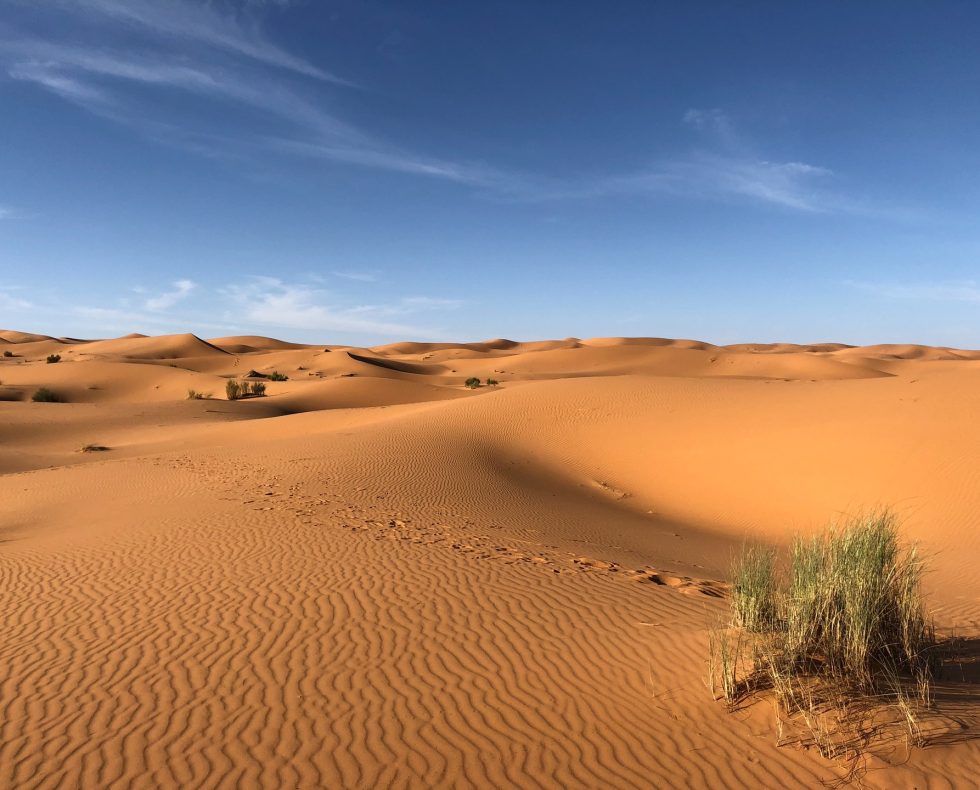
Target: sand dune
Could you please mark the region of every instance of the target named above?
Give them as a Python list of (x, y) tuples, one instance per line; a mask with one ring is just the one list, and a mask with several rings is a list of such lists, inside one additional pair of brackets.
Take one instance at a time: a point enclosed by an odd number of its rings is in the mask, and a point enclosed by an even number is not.
[(138, 335), (128, 335), (120, 338), (87, 343), (77, 349), (77, 353), (107, 356), (116, 356), (134, 359), (154, 359), (164, 360), (203, 356), (218, 353), (227, 353), (217, 346), (188, 333), (184, 334), (149, 337)]
[(249, 336), (230, 336), (210, 339), (208, 342), (231, 353), (250, 353), (275, 350), (292, 350), (309, 348), (308, 345), (287, 342), (264, 336), (247, 335)]
[(14, 330), (0, 330), (0, 340), (10, 343), (18, 344), (40, 342), (55, 339), (51, 336), (22, 332)]
[[(0, 578), (5, 602), (0, 655), (0, 787), (814, 787), (842, 776), (843, 768), (809, 750), (776, 746), (770, 711), (759, 705), (733, 717), (710, 698), (703, 682), (707, 628), (727, 609), (725, 578), (732, 552), (748, 537), (785, 547), (794, 531), (815, 529), (839, 514), (887, 503), (932, 559), (927, 589), (941, 626), (980, 637), (979, 533), (980, 353), (915, 346), (748, 344), (729, 346), (654, 338), (600, 338), (534, 342), (400, 343), (366, 349), (286, 343), (254, 335), (203, 340), (191, 334), (68, 343), (42, 336), (3, 331), (0, 337), (19, 356), (0, 359)], [(973, 787), (980, 770), (980, 740), (949, 724), (928, 750), (893, 744), (868, 756), (862, 780), (869, 787)], [(287, 381), (267, 381), (267, 397), (225, 401), (225, 382), (254, 370), (288, 374)], [(969, 728), (980, 727), (980, 694), (964, 695), (944, 713)], [(43, 385), (61, 394), (67, 403), (32, 403), (29, 396)], [(469, 376), (501, 381), (497, 387), (464, 388)], [(45, 364), (48, 348), (60, 348), (61, 363)], [(187, 401), (187, 389), (214, 395)]]

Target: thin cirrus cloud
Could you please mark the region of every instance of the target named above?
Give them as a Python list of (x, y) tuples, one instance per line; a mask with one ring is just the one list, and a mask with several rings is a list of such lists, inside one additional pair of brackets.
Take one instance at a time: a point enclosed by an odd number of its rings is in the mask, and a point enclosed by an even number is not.
[(375, 283), (379, 281), (378, 276), (369, 272), (347, 271), (332, 271), (331, 274), (336, 277), (347, 280), (366, 283)]
[(171, 308), (191, 294), (192, 291), (197, 287), (193, 281), (186, 279), (174, 281), (172, 290), (160, 294), (154, 297), (147, 299), (144, 304), (145, 309), (155, 312), (167, 310)]
[[(224, 15), (208, 4), (138, 0), (65, 0), (57, 7), (70, 12), (67, 18), (99, 27), (99, 46), (84, 42), (84, 35), (65, 40), (24, 36), (0, 40), (0, 57), (10, 78), (32, 83), (108, 119), (134, 127), (151, 138), (201, 153), (247, 160), (257, 150), (439, 180), (471, 188), (497, 201), (536, 202), (641, 196), (750, 202), (803, 212), (867, 213), (866, 208), (828, 189), (835, 175), (824, 167), (797, 161), (774, 161), (756, 154), (741, 138), (732, 119), (720, 109), (689, 109), (680, 119), (697, 139), (691, 150), (658, 159), (629, 173), (559, 178), (405, 150), (325, 109), (324, 90), (344, 90), (353, 84), (272, 43), (247, 14)], [(219, 100), (262, 112), (279, 125), (261, 133), (210, 127), (194, 113), (160, 115), (159, 107), (172, 107), (171, 102), (148, 102), (148, 91), (175, 90), (191, 97)], [(102, 43), (135, 31), (145, 41), (138, 54)]]
[(29, 310), (33, 308), (34, 304), (28, 300), (22, 299), (13, 295), (7, 291), (0, 290), (0, 306), (6, 310), (17, 311)]
[(879, 283), (846, 281), (847, 285), (881, 298), (900, 300), (954, 302), (980, 304), (980, 283), (972, 280), (954, 282), (912, 283), (903, 284), (897, 283)]
[(292, 71), (314, 78), (340, 84), (350, 83), (271, 43), (255, 30), (251, 30), (241, 25), (235, 18), (221, 14), (208, 5), (194, 5), (184, 2), (161, 2), (157, 0), (72, 0), (67, 4), (85, 13), (129, 24), (158, 35), (196, 43), (248, 58), (270, 66)]

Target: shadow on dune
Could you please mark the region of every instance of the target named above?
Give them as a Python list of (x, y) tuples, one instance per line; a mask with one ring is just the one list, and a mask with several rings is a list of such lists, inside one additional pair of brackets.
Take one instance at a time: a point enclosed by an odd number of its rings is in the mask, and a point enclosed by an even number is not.
[(980, 637), (967, 639), (956, 639), (949, 645), (949, 651), (934, 679), (933, 696), (936, 711), (943, 719), (948, 720), (948, 726), (926, 735), (925, 742), (926, 746), (955, 744), (980, 739)]

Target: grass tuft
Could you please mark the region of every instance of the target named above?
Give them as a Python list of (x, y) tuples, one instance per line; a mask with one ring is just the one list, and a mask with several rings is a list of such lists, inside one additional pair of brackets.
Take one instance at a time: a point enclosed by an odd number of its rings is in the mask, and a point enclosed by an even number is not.
[(745, 546), (733, 566), (733, 581), (732, 592), (733, 606), (736, 624), (749, 631), (755, 632), (771, 630), (776, 624), (777, 590), (776, 585), (775, 554), (772, 550), (759, 547)]
[(786, 743), (785, 728), (795, 723), (806, 736), (798, 741), (814, 746), (829, 759), (855, 759), (877, 729), (867, 724), (890, 712), (892, 721), (904, 727), (910, 745), (923, 743), (919, 714), (932, 704), (932, 674), (936, 643), (934, 629), (925, 616), (921, 588), (923, 561), (917, 549), (900, 541), (897, 521), (891, 513), (882, 511), (855, 518), (815, 536), (794, 540), (786, 574), (777, 571), (776, 555), (771, 550), (746, 545), (732, 565), (732, 619), (709, 633), (709, 687), (733, 709), (741, 701), (762, 692), (772, 692), (780, 743)]

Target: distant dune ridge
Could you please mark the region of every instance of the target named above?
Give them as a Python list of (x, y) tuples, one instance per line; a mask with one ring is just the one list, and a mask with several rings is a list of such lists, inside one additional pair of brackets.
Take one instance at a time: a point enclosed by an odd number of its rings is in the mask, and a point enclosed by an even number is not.
[[(0, 787), (793, 787), (814, 787), (842, 776), (842, 768), (809, 750), (775, 746), (770, 712), (760, 705), (730, 717), (705, 689), (707, 629), (726, 611), (726, 579), (732, 554), (747, 538), (785, 547), (793, 532), (816, 529), (842, 514), (889, 504), (931, 561), (926, 590), (941, 627), (980, 637), (980, 351), (927, 346), (763, 343), (720, 346), (693, 340), (622, 338), (387, 344), (369, 348), (291, 343), (254, 335), (206, 339), (186, 334), (87, 341), (0, 330), (0, 409)], [(935, 748), (908, 751), (899, 743), (868, 756), (868, 787), (973, 787), (980, 772), (980, 741), (963, 736), (980, 726), (979, 696), (959, 702)], [(224, 387), (254, 371), (288, 377), (265, 382), (266, 396), (228, 402)], [(42, 386), (65, 403), (30, 402)]]

